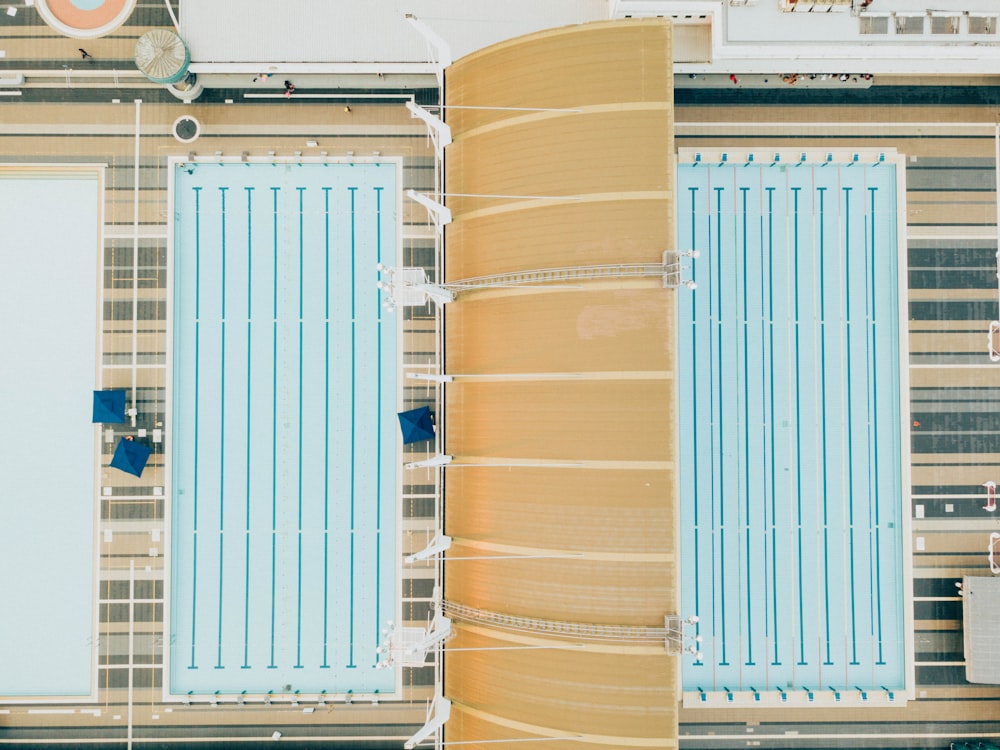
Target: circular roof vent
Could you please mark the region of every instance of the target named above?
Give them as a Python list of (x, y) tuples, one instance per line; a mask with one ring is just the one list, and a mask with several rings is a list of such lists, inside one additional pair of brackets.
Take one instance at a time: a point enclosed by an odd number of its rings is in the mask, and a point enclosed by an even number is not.
[(200, 134), (201, 127), (199, 121), (190, 115), (183, 115), (173, 122), (172, 130), (174, 137), (179, 141), (183, 143), (189, 143), (197, 139)]
[(185, 77), (190, 63), (190, 56), (186, 46), (177, 34), (167, 29), (157, 28), (146, 32), (137, 40), (135, 48), (135, 61), (138, 68), (148, 79), (156, 83), (168, 84), (177, 83)]

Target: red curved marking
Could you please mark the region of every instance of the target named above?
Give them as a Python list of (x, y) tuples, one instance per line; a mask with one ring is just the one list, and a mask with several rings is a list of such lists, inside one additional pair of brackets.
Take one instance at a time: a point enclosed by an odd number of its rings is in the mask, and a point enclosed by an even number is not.
[(66, 26), (83, 30), (99, 28), (113, 21), (122, 11), (128, 3), (128, 0), (106, 0), (98, 7), (92, 10), (82, 10), (73, 5), (69, 0), (47, 0), (47, 7), (54, 17)]

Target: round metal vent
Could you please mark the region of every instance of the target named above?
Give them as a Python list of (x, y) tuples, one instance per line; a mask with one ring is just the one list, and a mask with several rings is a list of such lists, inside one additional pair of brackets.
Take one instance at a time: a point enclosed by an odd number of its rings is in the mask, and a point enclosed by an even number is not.
[(195, 140), (200, 134), (200, 124), (198, 120), (191, 116), (187, 115), (183, 115), (173, 122), (172, 131), (175, 138), (182, 143), (189, 143)]
[(184, 43), (176, 33), (166, 29), (158, 28), (146, 32), (137, 40), (135, 48), (135, 61), (139, 70), (153, 82), (167, 84), (176, 83), (185, 77), (190, 61), (190, 55)]

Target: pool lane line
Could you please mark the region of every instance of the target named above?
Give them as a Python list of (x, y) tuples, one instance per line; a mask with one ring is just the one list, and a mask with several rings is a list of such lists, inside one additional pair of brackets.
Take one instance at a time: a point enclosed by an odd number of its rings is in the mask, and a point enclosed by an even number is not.
[(827, 448), (827, 409), (826, 362), (825, 251), (825, 195), (826, 187), (816, 187), (819, 197), (819, 248), (820, 332), (820, 401), (821, 423), (820, 437), (822, 457), (823, 486), (822, 490), (823, 522), (824, 592), (824, 619), (826, 654), (825, 665), (832, 665), (830, 639), (829, 572), (828, 483)]
[[(721, 456), (721, 440), (716, 451), (714, 386), (715, 370), (715, 338), (717, 331), (713, 317), (715, 313), (715, 298), (713, 294), (715, 277), (713, 270), (718, 261), (712, 250), (713, 244), (713, 229), (711, 205), (711, 194), (707, 199), (708, 208), (706, 212), (708, 260), (707, 276), (709, 285), (708, 293), (709, 301), (708, 331), (709, 389), (708, 400), (710, 433), (709, 468), (709, 525), (711, 598), (710, 602), (712, 618), (712, 642), (713, 686), (716, 659), (715, 654), (717, 620), (717, 606), (715, 592), (717, 574), (716, 549), (717, 543), (714, 524), (715, 519), (716, 485), (715, 474), (716, 456)], [(711, 173), (709, 169), (706, 189), (711, 190)]]
[[(868, 550), (869, 560), (873, 562), (868, 566), (869, 588), (870, 592), (875, 592), (875, 569), (877, 565), (877, 559), (874, 552), (874, 504), (871, 500), (874, 492), (873, 462), (874, 442), (872, 431), (874, 406), (870, 388), (866, 388), (866, 434), (867, 444), (866, 448), (867, 488), (869, 501), (868, 506)], [(871, 382), (872, 364), (872, 349), (874, 344), (870, 327), (867, 322), (871, 314), (870, 297), (869, 234), (869, 219), (866, 211), (864, 215), (865, 239), (864, 255), (865, 267), (865, 370), (866, 384)], [(875, 596), (868, 596), (869, 606), (869, 634), (871, 641), (875, 640), (876, 631)]]
[(328, 660), (328, 597), (329, 575), (329, 428), (330, 401), (329, 390), (330, 336), (329, 326), (330, 272), (329, 262), (330, 250), (330, 213), (329, 202), (331, 187), (323, 187), (324, 197), (324, 249), (325, 271), (324, 314), (325, 341), (324, 364), (324, 476), (323, 576), (323, 658), (320, 668), (326, 669), (330, 668)]
[(775, 666), (781, 665), (779, 654), (779, 641), (777, 592), (776, 527), (776, 484), (775, 435), (774, 378), (774, 312), (773, 259), (774, 255), (773, 234), (773, 199), (776, 188), (770, 187), (766, 189), (768, 197), (768, 277), (767, 284), (769, 347), (769, 401), (771, 501), (771, 554), (773, 629), (774, 657), (771, 664)]
[(354, 661), (354, 614), (355, 592), (355, 508), (356, 442), (355, 438), (356, 422), (356, 316), (356, 201), (357, 187), (347, 187), (350, 193), (351, 279), (351, 417), (350, 482), (350, 538), (349, 561), (349, 658), (346, 668), (356, 668)]
[(747, 272), (748, 250), (748, 231), (747, 208), (749, 187), (740, 187), (742, 203), (742, 238), (743, 318), (742, 323), (743, 337), (743, 447), (742, 453), (744, 468), (744, 486), (745, 524), (744, 535), (746, 548), (745, 575), (743, 579), (746, 585), (747, 647), (747, 660), (742, 663), (747, 666), (754, 666), (752, 638), (753, 628), (751, 575), (750, 518), (749, 404), (748, 309), (748, 283)]
[(249, 624), (250, 558), (251, 508), (251, 430), (252, 380), (251, 331), (252, 309), (252, 199), (254, 187), (245, 187), (247, 202), (247, 326), (246, 333), (247, 353), (246, 450), (246, 473), (245, 480), (246, 488), (245, 511), (245, 570), (244, 637), (244, 655), (242, 669), (249, 669)]
[(304, 292), (304, 194), (306, 187), (295, 187), (298, 193), (299, 229), (299, 265), (298, 350), (298, 437), (297, 538), (297, 593), (296, 662), (293, 669), (302, 669), (301, 654), (302, 608), (302, 566), (303, 542), (303, 396)]
[(225, 397), (226, 351), (226, 236), (227, 232), (226, 215), (226, 191), (230, 188), (220, 186), (221, 208), (221, 342), (220, 357), (220, 399), (219, 460), (219, 535), (218, 539), (219, 553), (217, 656), (216, 669), (222, 669), (223, 597), (224, 573), (224, 511), (225, 489)]
[[(769, 597), (773, 598), (768, 579), (768, 564), (769, 542), (767, 534), (769, 492), (773, 492), (769, 483), (770, 477), (768, 470), (770, 447), (768, 439), (768, 393), (766, 380), (766, 366), (762, 355), (761, 360), (761, 420), (760, 431), (762, 487), (761, 498), (761, 534), (763, 542), (762, 558), (763, 572), (761, 579), (764, 591), (763, 615), (764, 619), (764, 640), (763, 644), (765, 689), (769, 687), (770, 683), (767, 655), (771, 626), (768, 604)], [(760, 213), (758, 219), (759, 234), (758, 241), (758, 257), (760, 273), (760, 347), (766, 351), (767, 333), (767, 321), (765, 317), (766, 303), (766, 289), (764, 250), (765, 246), (765, 220), (763, 203), (759, 202), (758, 206)], [(765, 193), (761, 192), (758, 197), (762, 201)], [(760, 181), (763, 188), (763, 177), (761, 173)]]
[(276, 594), (276, 543), (277, 533), (276, 526), (277, 492), (277, 364), (278, 310), (278, 194), (281, 187), (271, 187), (272, 195), (273, 259), (272, 357), (272, 453), (271, 457), (272, 479), (271, 568), (270, 652), (268, 669), (276, 669), (275, 658), (275, 616)]
[(719, 364), (719, 380), (717, 386), (719, 409), (719, 443), (720, 447), (719, 478), (719, 491), (720, 495), (719, 512), (720, 591), (721, 659), (718, 666), (729, 666), (726, 647), (726, 630), (725, 549), (724, 528), (725, 517), (724, 488), (724, 474), (725, 464), (722, 458), (722, 447), (724, 432), (724, 422), (722, 372), (723, 365), (722, 284), (722, 237), (721, 226), (722, 216), (721, 199), (724, 188), (713, 188), (716, 194), (717, 250), (719, 261), (716, 269), (717, 279), (716, 283), (718, 301), (717, 310), (718, 318), (716, 322), (718, 331), (716, 344)]
[[(693, 376), (697, 366), (696, 310), (697, 288), (691, 290), (691, 348), (692, 418), (692, 444), (694, 448), (692, 455), (693, 467), (692, 471), (694, 479), (693, 485), (694, 557), (693, 573), (694, 581), (694, 615), (699, 618), (695, 625), (695, 636), (700, 635), (700, 625), (699, 542), (699, 482), (698, 459), (697, 378)], [(691, 202), (691, 249), (697, 249), (696, 230), (697, 219), (696, 210), (697, 187), (689, 187)], [(696, 258), (691, 258), (691, 275), (693, 279), (697, 277)], [(709, 229), (712, 224), (709, 218)], [(694, 663), (700, 663), (697, 659)]]
[(191, 659), (188, 669), (197, 669), (196, 659), (197, 572), (198, 534), (198, 485), (199, 465), (198, 461), (199, 445), (199, 395), (200, 373), (200, 197), (201, 187), (194, 187), (195, 199), (195, 319), (194, 394), (193, 477), (192, 582), (191, 647)]
[(879, 188), (869, 187), (872, 235), (871, 244), (871, 295), (872, 371), (872, 394), (875, 413), (873, 421), (873, 432), (875, 488), (874, 496), (875, 514), (875, 562), (876, 590), (874, 598), (876, 602), (877, 614), (877, 633), (878, 655), (877, 665), (885, 665), (883, 649), (883, 626), (881, 600), (880, 514), (879, 503), (879, 490), (878, 483), (880, 475), (879, 470), (878, 411), (876, 324), (877, 312), (875, 298), (875, 258), (876, 254), (875, 231), (875, 215), (876, 207), (875, 194)]
[(801, 404), (800, 316), (799, 271), (800, 248), (799, 243), (799, 193), (802, 187), (792, 187), (793, 199), (793, 262), (794, 266), (792, 283), (794, 290), (794, 315), (795, 323), (794, 334), (795, 356), (795, 426), (796, 472), (797, 538), (798, 607), (799, 611), (799, 642), (800, 652), (798, 665), (803, 666), (808, 664), (805, 658), (804, 613), (804, 595), (802, 517)]
[[(375, 649), (381, 642), (380, 631), (381, 612), (380, 608), (381, 558), (381, 478), (382, 446), (381, 437), (382, 411), (382, 327), (380, 294), (376, 286), (375, 296), (377, 329), (377, 349), (376, 456), (376, 491), (375, 582)], [(377, 263), (380, 264), (382, 259), (381, 232), (381, 200), (383, 187), (374, 187), (376, 198), (376, 249)], [(377, 665), (381, 657), (373, 648), (376, 657), (373, 666)]]
[(849, 665), (856, 666), (860, 665), (857, 655), (856, 610), (856, 597), (854, 596), (856, 568), (855, 553), (853, 451), (853, 418), (851, 340), (851, 302), (850, 257), (851, 253), (850, 240), (850, 205), (851, 187), (843, 187), (844, 198), (845, 238), (845, 265), (846, 345), (846, 361), (847, 381), (846, 385), (847, 417), (847, 461), (849, 537), (851, 606), (851, 638), (852, 658)]

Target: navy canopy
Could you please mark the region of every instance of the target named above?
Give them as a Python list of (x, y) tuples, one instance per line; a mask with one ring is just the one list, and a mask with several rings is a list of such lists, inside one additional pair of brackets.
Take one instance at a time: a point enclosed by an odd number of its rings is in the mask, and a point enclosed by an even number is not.
[(398, 417), (401, 429), (404, 444), (424, 441), (433, 439), (435, 435), (434, 426), (429, 407), (420, 408), (398, 413)]
[(152, 451), (149, 447), (133, 440), (123, 438), (119, 442), (111, 461), (110, 466), (130, 474), (140, 477)]
[(92, 423), (122, 423), (126, 421), (125, 413), (126, 393), (123, 389), (93, 391), (93, 412)]

